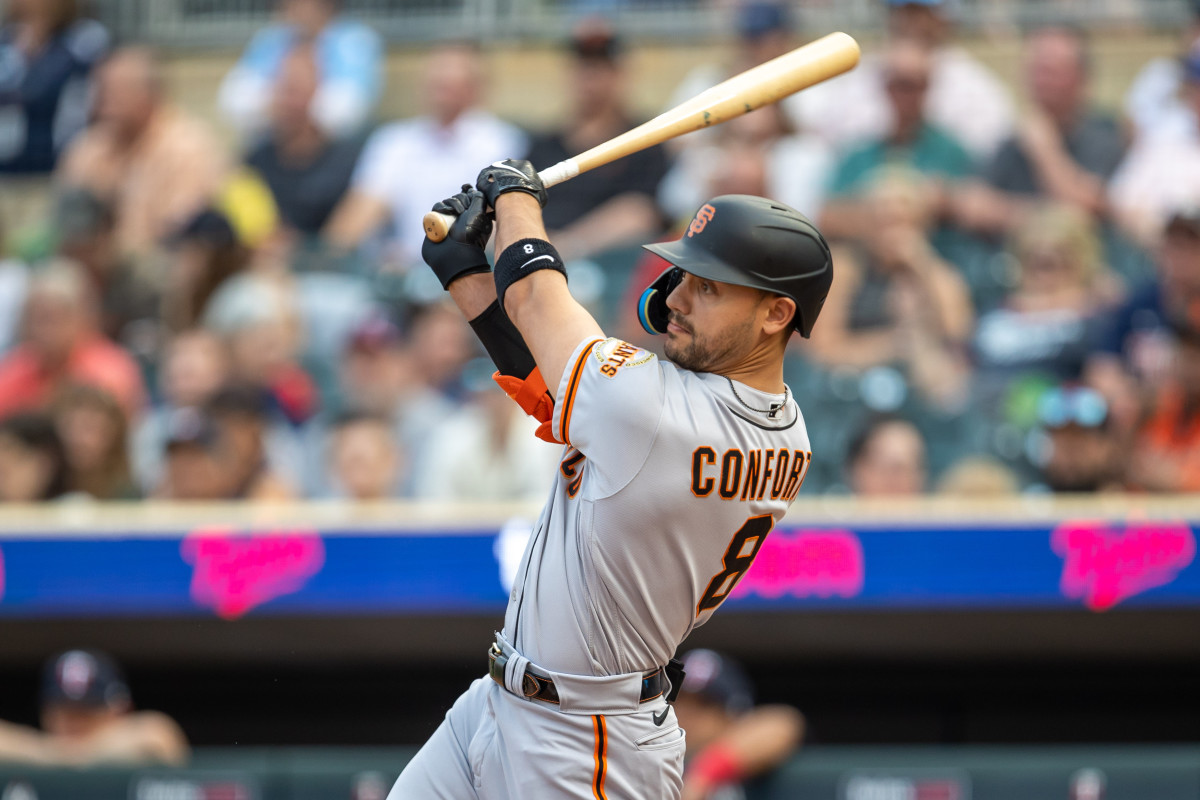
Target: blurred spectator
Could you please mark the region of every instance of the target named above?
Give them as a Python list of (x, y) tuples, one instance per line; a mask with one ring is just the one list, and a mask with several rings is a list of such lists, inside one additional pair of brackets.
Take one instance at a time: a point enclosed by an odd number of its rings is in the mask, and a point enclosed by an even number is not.
[(268, 126), (272, 110), (272, 89), (285, 67), (288, 56), (301, 47), (311, 48), (319, 83), (306, 105), (308, 114), (325, 136), (332, 139), (355, 133), (365, 127), (382, 93), (384, 51), (381, 39), (368, 25), (346, 18), (342, 13), (343, 0), (278, 0), (276, 21), (258, 32), (219, 89), (218, 104), (229, 122), (245, 136), (260, 133)]
[[(846, 152), (835, 169), (829, 188), (829, 199), (821, 216), (821, 229), (827, 237), (856, 236), (869, 224), (864, 219), (865, 210), (861, 198), (864, 189), (872, 184), (881, 169), (903, 165), (927, 177), (933, 187), (943, 183), (951, 185), (967, 177), (972, 169), (970, 156), (952, 135), (935, 123), (929, 121), (926, 114), (926, 95), (930, 84), (932, 63), (930, 53), (914, 40), (903, 39), (892, 42), (884, 58), (882, 77), (886, 91), (886, 100), (893, 112), (889, 129), (881, 137), (868, 140)], [(931, 210), (939, 218), (944, 211), (939, 200)]]
[(673, 709), (688, 738), (682, 800), (745, 800), (742, 784), (769, 774), (791, 756), (801, 744), (805, 727), (804, 717), (795, 708), (785, 705), (754, 705), (753, 688), (742, 668), (730, 658), (712, 650), (695, 649), (682, 656), (686, 675)]
[(462, 501), (536, 501), (544, 495), (545, 481), (554, 472), (562, 454), (562, 448), (536, 438), (537, 422), (523, 413), (491, 380), (491, 362), (474, 362), (469, 370), (473, 393), (471, 400), (455, 413), (432, 422), (427, 449), (419, 460), (421, 466), (414, 476), (414, 497), (423, 500)]
[[(949, 0), (882, 0), (887, 6), (888, 42), (907, 39), (916, 41), (929, 52), (930, 66), (926, 111), (929, 120), (967, 148), (975, 162), (989, 159), (1001, 141), (1012, 132), (1014, 115), (1012, 101), (1002, 82), (976, 58), (952, 42), (953, 29), (947, 10), (957, 4)], [(825, 84), (799, 94), (802, 119), (835, 146), (866, 139), (878, 139), (896, 127), (893, 117), (896, 108), (887, 100), (887, 62), (868, 54), (856, 69)]]
[(151, 253), (170, 234), (214, 197), (223, 181), (226, 171), (224, 152), (207, 126), (171, 104), (166, 96), (161, 65), (150, 51), (137, 46), (117, 50), (98, 68), (96, 108), (92, 124), (74, 142), (61, 161), (55, 178), (61, 187), (83, 187), (114, 208), (116, 214), (118, 243), (124, 252), (140, 256)]
[(26, 412), (10, 415), (0, 421), (0, 503), (27, 503), (49, 501), (60, 497), (68, 491), (67, 464), (63, 446), (51, 418), (41, 413)]
[[(735, 5), (736, 48), (730, 63), (722, 63), (710, 58), (690, 71), (673, 93), (667, 108), (673, 108), (731, 77), (788, 52), (796, 46), (792, 17), (787, 3), (780, 0), (746, 0)], [(704, 143), (722, 128), (717, 127), (694, 132), (670, 141), (666, 144), (674, 153)], [(791, 126), (803, 128), (804, 120), (799, 117), (799, 94), (794, 94), (773, 105), (783, 108)]]
[[(665, 148), (654, 146), (589, 171), (548, 191), (550, 199), (544, 211), (544, 221), (551, 237), (564, 259), (581, 258), (639, 238), (643, 240), (661, 230), (663, 220), (655, 202), (658, 186), (669, 166)], [(535, 137), (525, 157), (542, 169), (574, 156), (636, 126), (626, 107), (626, 80), (622, 44), (607, 23), (594, 19), (583, 22), (573, 31), (570, 45), (572, 55), (568, 119), (563, 129)]]
[(159, 279), (148, 272), (147, 265), (135, 262), (121, 252), (116, 239), (116, 221), (113, 208), (84, 189), (72, 189), (59, 194), (54, 204), (52, 227), (57, 240), (57, 253), (81, 266), (89, 278), (99, 302), (101, 331), (116, 342), (131, 344), (141, 335), (143, 323), (149, 322), (157, 329), (161, 301)]
[(384, 417), (352, 412), (343, 415), (334, 422), (330, 435), (326, 460), (335, 496), (358, 501), (382, 500), (396, 497), (405, 471), (404, 456), (399, 448), (391, 421)]
[(1120, 438), (1110, 424), (1107, 405), (1098, 393), (1089, 388), (1067, 384), (1045, 392), (1038, 403), (1038, 421), (1043, 435), (1041, 448), (1032, 453), (1045, 485), (1054, 492), (1092, 492), (1116, 490), (1120, 488), (1121, 472), (1125, 466)]
[(256, 273), (246, 273), (225, 281), (214, 295), (204, 317), (205, 326), (223, 337), (230, 354), (231, 376), (234, 382), (261, 388), (275, 411), (292, 426), (300, 426), (315, 414), (319, 405), (317, 387), (299, 362), (299, 350), (303, 334), (294, 287), (290, 282)]
[(132, 418), (141, 410), (145, 395), (141, 372), (129, 354), (104, 337), (99, 329), (97, 302), (87, 277), (79, 266), (63, 259), (41, 268), (32, 277), (24, 311), (22, 341), (0, 361), (0, 416), (19, 409), (46, 408), (61, 387), (73, 383), (96, 386), (110, 393), (119, 402), (127, 417)]
[[(1172, 210), (1182, 205), (1200, 202), (1200, 134), (1188, 137), (1163, 137), (1139, 140), (1129, 152), (1109, 185), (1109, 199), (1117, 219), (1134, 238), (1141, 242), (1153, 244)], [(1180, 92), (1181, 100), (1200, 118), (1200, 41), (1196, 41), (1183, 60), (1183, 80)]]
[(962, 459), (950, 466), (937, 481), (936, 493), (942, 496), (962, 498), (977, 498), (1008, 497), (1017, 493), (1020, 489), (1018, 478), (1014, 472), (998, 460), (985, 456), (971, 456)]
[(199, 324), (219, 286), (231, 277), (248, 269), (253, 253), (239, 238), (227, 216), (219, 210), (207, 207), (189, 219), (172, 237), (171, 267), (164, 288), (162, 316), (169, 330), (182, 331)]
[(312, 237), (318, 234), (347, 190), (363, 144), (362, 135), (355, 135), (332, 139), (318, 126), (310, 111), (320, 81), (313, 49), (303, 44), (294, 48), (283, 60), (273, 83), (269, 114), (269, 123), (260, 140), (249, 152), (245, 160), (261, 176), (270, 189), (283, 222), (293, 230)]
[(459, 191), (462, 184), (472, 182), (481, 166), (526, 151), (525, 134), (478, 107), (484, 85), (483, 66), (478, 48), (467, 43), (440, 45), (429, 54), (421, 83), (425, 116), (384, 126), (370, 136), (353, 175), (350, 192), (334, 212), (324, 232), (331, 243), (341, 248), (356, 248), (390, 222), (388, 251), (384, 258), (400, 270), (421, 263), (419, 250), (423, 239), (422, 218), (434, 203)]
[(1156, 281), (1138, 289), (1122, 307), (1108, 319), (1087, 366), (1086, 377), (1088, 383), (1101, 391), (1109, 405), (1114, 424), (1124, 433), (1130, 433), (1142, 417), (1150, 390), (1164, 382), (1170, 371), (1172, 348), (1172, 330), (1179, 325), (1200, 329), (1200, 205), (1181, 208), (1173, 214), (1165, 228), (1156, 258), (1158, 276)]
[(271, 427), (271, 416), (266, 397), (256, 387), (235, 385), (220, 390), (207, 405), (206, 412), (216, 431), (216, 455), (221, 477), (221, 484), (226, 499), (269, 502), (286, 501), (295, 497), (292, 488), (275, 470), (268, 458), (268, 437)]
[[(338, 362), (338, 388), (341, 410), (370, 415), (388, 420), (400, 451), (413, 463), (422, 463), (436, 422), (453, 415), (457, 403), (429, 382), (426, 371), (417, 367), (417, 345), (407, 346), (399, 328), (383, 316), (375, 315), (360, 323), (352, 333)], [(338, 409), (330, 408), (311, 422), (305, 435), (307, 453), (313, 461), (307, 470), (309, 490), (313, 495), (329, 495), (338, 490), (329, 484), (325, 445), (330, 437), (330, 428), (336, 423)], [(425, 342), (437, 342), (436, 325), (429, 329), (434, 335), (423, 334), (418, 311), (416, 320), (410, 323), (419, 335), (409, 338)], [(398, 492), (400, 496), (410, 496), (415, 470), (405, 470)], [(447, 340), (455, 351), (468, 338), (454, 329)], [(460, 356), (453, 356), (446, 372), (461, 368)], [(460, 326), (464, 325), (460, 315), (442, 314)]]
[(132, 500), (139, 496), (131, 475), (128, 451), (128, 422), (116, 400), (104, 390), (88, 386), (68, 386), (58, 399), (54, 408), (55, 424), (66, 455), (69, 490), (100, 500)]
[(1129, 468), (1128, 483), (1134, 488), (1164, 492), (1200, 492), (1200, 328), (1180, 325), (1175, 327), (1175, 338), (1171, 372), (1167, 380), (1158, 387), (1150, 416), (1138, 434)]
[(411, 308), (405, 327), (405, 345), (409, 354), (410, 368), (421, 383), (451, 398), (458, 398), (462, 392), (461, 380), (464, 368), (476, 353), (476, 341), (471, 330), (453, 306), (442, 302)]
[[(997, 418), (1014, 414), (1017, 396), (1034, 385), (1080, 379), (1092, 344), (1107, 312), (1121, 299), (1118, 285), (1102, 260), (1100, 244), (1089, 217), (1075, 206), (1040, 206), (1016, 233), (1012, 245), (1016, 284), (1001, 307), (980, 316), (973, 343), (978, 407)], [(1031, 419), (1008, 419), (1028, 429)]]
[(912, 423), (898, 416), (885, 414), (869, 418), (852, 437), (847, 449), (845, 464), (849, 488), (856, 496), (871, 497), (894, 497), (924, 494), (927, 485), (926, 446), (924, 437)]
[[(229, 379), (229, 357), (223, 342), (216, 335), (202, 329), (192, 329), (176, 334), (164, 348), (159, 375), (159, 402), (145, 414), (131, 441), (131, 451), (134, 473), (143, 492), (149, 495), (162, 481), (163, 468), (173, 421), (180, 409), (202, 409)], [(179, 424), (187, 431), (198, 429), (202, 426), (189, 423), (185, 421)]]
[(1024, 59), (1026, 90), (1033, 104), (1020, 119), (1015, 134), (1004, 141), (986, 172), (986, 181), (995, 192), (982, 191), (986, 205), (958, 214), (961, 221), (971, 227), (1011, 231), (1037, 211), (1028, 205), (1035, 197), (1067, 204), (1099, 217), (1107, 212), (1106, 186), (1125, 152), (1125, 139), (1116, 117), (1089, 106), (1090, 59), (1083, 31), (1056, 25), (1035, 30), (1026, 41)]
[(228, 481), (218, 450), (218, 433), (213, 423), (203, 411), (192, 407), (183, 407), (170, 412), (166, 418), (164, 443), (165, 469), (158, 478), (154, 494), (159, 499), (181, 501), (218, 501), (228, 499)]
[(19, 336), (21, 310), (25, 302), (30, 276), (30, 271), (26, 263), (18, 258), (5, 257), (3, 247), (5, 231), (3, 225), (4, 219), (0, 216), (0, 354), (6, 353), (15, 343)]
[(964, 400), (968, 374), (965, 346), (972, 331), (974, 313), (966, 284), (957, 272), (935, 253), (928, 239), (928, 200), (919, 176), (897, 169), (884, 171), (864, 197), (865, 232), (861, 241), (834, 254), (839, 272), (824, 306), (820, 325), (815, 328), (806, 353), (829, 368), (865, 369), (882, 365), (896, 365), (904, 369), (908, 381), (927, 402), (942, 408), (956, 408)]
[(723, 194), (746, 194), (769, 197), (792, 207), (814, 219), (821, 211), (825, 190), (833, 164), (833, 152), (813, 134), (797, 134), (780, 104), (770, 104), (719, 126), (709, 138), (682, 151), (660, 185), (657, 199), (671, 219), (689, 219), (696, 209), (709, 198)]
[(81, 3), (76, 0), (9, 0), (0, 30), (0, 175), (10, 176), (21, 173), (46, 174), (53, 170), (62, 149), (86, 124), (88, 113), (88, 77), (93, 67), (102, 57), (109, 45), (109, 34), (99, 22), (81, 17)]
[(15, 761), (45, 767), (80, 767), (98, 765), (183, 765), (190, 756), (186, 737), (176, 722), (162, 712), (133, 710), (128, 684), (118, 665), (108, 656), (97, 651), (71, 650), (50, 658), (43, 671), (40, 702), (41, 731), (0, 721), (0, 761)]
[(1184, 59), (1193, 44), (1200, 41), (1200, 0), (1189, 0), (1190, 19), (1187, 24), (1180, 27), (1179, 54), (1173, 57), (1158, 57), (1146, 63), (1134, 79), (1125, 97), (1124, 111), (1134, 125), (1138, 142), (1163, 139), (1200, 137), (1200, 121), (1193, 107), (1182, 101), (1181, 94), (1184, 81)]

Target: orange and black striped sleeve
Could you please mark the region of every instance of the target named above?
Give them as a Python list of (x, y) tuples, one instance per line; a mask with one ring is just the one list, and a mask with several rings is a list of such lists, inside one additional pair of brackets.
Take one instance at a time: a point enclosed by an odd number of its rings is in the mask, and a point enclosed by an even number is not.
[(561, 396), (557, 399), (557, 439), (570, 444), (570, 431), (571, 415), (575, 405), (575, 400), (587, 361), (600, 339), (593, 339), (585, 344), (577, 357), (568, 370), (566, 387)]

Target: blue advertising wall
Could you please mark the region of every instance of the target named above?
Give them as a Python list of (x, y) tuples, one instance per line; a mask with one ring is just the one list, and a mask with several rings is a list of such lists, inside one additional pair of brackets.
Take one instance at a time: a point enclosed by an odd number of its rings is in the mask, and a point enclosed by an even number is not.
[[(502, 610), (529, 526), (501, 513), (486, 521), (414, 520), (410, 511), (398, 506), (394, 514), (405, 524), (387, 525), (385, 513), (362, 525), (321, 521), (331, 515), (290, 512), (281, 522), (267, 517), (216, 525), (194, 511), (177, 524), (168, 513), (149, 525), (136, 515), (124, 529), (120, 511), (103, 511), (103, 524), (64, 527), (9, 520), (0, 533), (0, 618), (171, 616), (208, 615), (231, 619), (248, 615), (492, 613)], [(874, 515), (795, 513), (774, 530), (724, 607), (747, 610), (862, 609), (1018, 609), (1200, 607), (1200, 570), (1195, 557), (1200, 508), (1189, 514), (1187, 503), (1155, 516), (1089, 512), (1088, 505), (1029, 519), (998, 520), (988, 516), (940, 520), (938, 515)]]

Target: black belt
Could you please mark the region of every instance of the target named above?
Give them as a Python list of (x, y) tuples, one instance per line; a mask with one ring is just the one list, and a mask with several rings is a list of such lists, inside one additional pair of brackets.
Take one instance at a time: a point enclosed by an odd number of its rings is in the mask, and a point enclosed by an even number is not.
[[(556, 704), (560, 702), (558, 692), (552, 679), (533, 673), (527, 667), (522, 679), (522, 694), (526, 697)], [(670, 685), (665, 670), (661, 667), (643, 674), (639, 702), (643, 703), (658, 698), (668, 691)], [(489, 666), (489, 675), (502, 687), (507, 688), (505, 680), (505, 669), (508, 658), (494, 642), (488, 652)]]

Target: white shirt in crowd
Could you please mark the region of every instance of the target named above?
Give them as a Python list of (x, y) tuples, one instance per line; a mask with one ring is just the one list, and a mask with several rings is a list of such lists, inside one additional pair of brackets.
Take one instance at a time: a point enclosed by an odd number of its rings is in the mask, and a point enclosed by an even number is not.
[[(993, 73), (961, 47), (941, 47), (934, 55), (926, 105), (929, 121), (956, 137), (978, 163), (986, 162), (1013, 129), (1015, 118), (1014, 106), (1008, 91)], [(866, 55), (855, 70), (797, 94), (797, 101), (789, 110), (795, 109), (806, 127), (816, 132), (841, 150), (863, 140), (882, 137), (892, 126), (892, 113), (885, 89), (883, 60), (875, 55)]]
[[(812, 219), (819, 217), (835, 162), (834, 150), (816, 134), (806, 133), (781, 137), (769, 145), (765, 154), (764, 174), (766, 196), (792, 207)], [(712, 187), (725, 163), (719, 143), (707, 142), (682, 151), (660, 185), (658, 193), (659, 205), (671, 219), (684, 219), (716, 192)]]
[[(435, 424), (430, 431), (413, 477), (415, 498), (425, 500), (498, 502), (505, 501), (539, 501), (545, 498), (548, 483), (555, 472), (564, 448), (537, 438), (534, 433), (539, 424), (514, 408), (501, 415), (507, 427), (500, 438), (493, 426), (498, 421), (478, 405), (469, 404)], [(499, 403), (510, 402), (501, 395)], [(504, 439), (498, 448), (498, 438)]]
[(392, 213), (392, 230), (389, 236), (388, 257), (402, 267), (420, 263), (420, 248), (423, 237), (422, 218), (435, 202), (459, 192), (463, 184), (473, 184), (479, 170), (498, 159), (523, 157), (528, 148), (526, 136), (520, 129), (482, 110), (471, 110), (461, 114), (449, 127), (442, 127), (431, 118), (422, 117), (389, 124), (376, 131), (368, 141), (352, 178), (352, 189), (386, 203)]
[(1125, 111), (1135, 125), (1137, 141), (1169, 139), (1189, 139), (1200, 142), (1200, 124), (1194, 111), (1180, 97), (1184, 76), (1183, 67), (1178, 58), (1164, 58), (1155, 59), (1145, 65), (1136, 77), (1125, 98)]

